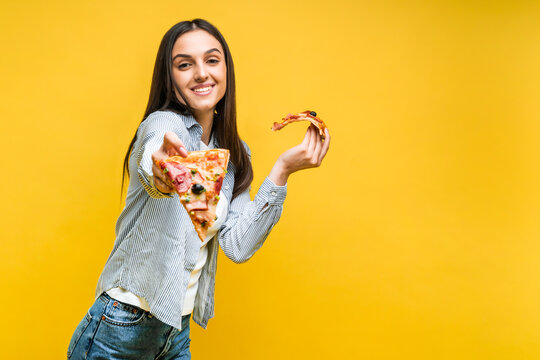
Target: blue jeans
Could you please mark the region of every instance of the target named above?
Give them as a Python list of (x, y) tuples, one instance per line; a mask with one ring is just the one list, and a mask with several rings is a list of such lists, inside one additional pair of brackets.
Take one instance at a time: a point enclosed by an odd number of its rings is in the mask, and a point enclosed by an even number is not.
[(150, 360), (191, 359), (189, 329), (190, 315), (184, 316), (182, 320), (182, 327), (181, 331), (158, 320), (148, 312), (134, 306), (120, 302), (103, 293), (96, 301), (75, 330), (68, 348), (68, 359), (123, 359)]

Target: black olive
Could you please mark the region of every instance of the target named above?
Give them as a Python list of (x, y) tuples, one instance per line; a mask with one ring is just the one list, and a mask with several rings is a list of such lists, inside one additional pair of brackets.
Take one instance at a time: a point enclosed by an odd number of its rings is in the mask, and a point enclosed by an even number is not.
[(194, 184), (192, 187), (192, 192), (195, 194), (201, 194), (205, 189), (203, 185), (199, 184)]
[(317, 116), (316, 112), (312, 111), (311, 110), (310, 115), (315, 117), (316, 116)]

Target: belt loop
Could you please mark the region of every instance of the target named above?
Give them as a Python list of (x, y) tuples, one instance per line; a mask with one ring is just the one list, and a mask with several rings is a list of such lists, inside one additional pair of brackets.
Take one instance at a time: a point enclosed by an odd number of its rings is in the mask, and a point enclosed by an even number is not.
[(105, 303), (108, 304), (112, 298), (105, 292), (103, 292), (100, 297), (103, 298)]

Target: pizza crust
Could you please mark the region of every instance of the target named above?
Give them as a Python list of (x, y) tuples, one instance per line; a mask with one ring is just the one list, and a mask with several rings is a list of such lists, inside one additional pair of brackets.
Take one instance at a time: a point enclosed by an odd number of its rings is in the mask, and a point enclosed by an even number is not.
[(308, 121), (312, 123), (319, 130), (319, 134), (324, 142), (325, 136), (325, 129), (327, 128), (325, 124), (321, 119), (316, 116), (314, 112), (307, 110), (301, 113), (293, 114), (289, 114), (283, 118), (281, 123), (274, 122), (272, 129), (274, 131), (280, 130), (287, 125), (293, 122), (304, 121)]

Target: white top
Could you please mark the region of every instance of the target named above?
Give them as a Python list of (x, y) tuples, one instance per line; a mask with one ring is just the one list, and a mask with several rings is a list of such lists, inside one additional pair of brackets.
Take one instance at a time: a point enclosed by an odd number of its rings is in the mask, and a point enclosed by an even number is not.
[[(208, 253), (207, 244), (217, 233), (219, 229), (224, 222), (228, 212), (228, 198), (223, 201), (219, 200), (217, 205), (216, 212), (217, 219), (213, 225), (208, 229), (204, 243), (202, 241), (197, 262), (191, 274), (186, 291), (182, 314), (183, 316), (192, 313), (197, 292), (198, 286), (198, 280), (201, 274), (201, 271), (206, 262)], [(108, 289), (107, 294), (116, 300), (136, 306), (147, 311), (151, 311), (148, 302), (143, 298), (131, 292), (120, 287)], [(215, 147), (212, 138), (208, 146), (201, 141), (200, 144), (201, 150), (209, 150)], [(225, 195), (220, 191), (220, 199)]]
[[(221, 199), (224, 194), (220, 191), (220, 199), (217, 204), (216, 213), (217, 219), (212, 226), (208, 228), (207, 234), (204, 242), (202, 242), (197, 262), (194, 269), (191, 273), (184, 300), (182, 316), (192, 313), (197, 292), (198, 286), (198, 280), (201, 274), (201, 270), (205, 264), (208, 253), (207, 244), (217, 233), (226, 218), (228, 211), (228, 198), (223, 201)], [(201, 140), (201, 150), (208, 150), (214, 148), (212, 139), (207, 146)]]

